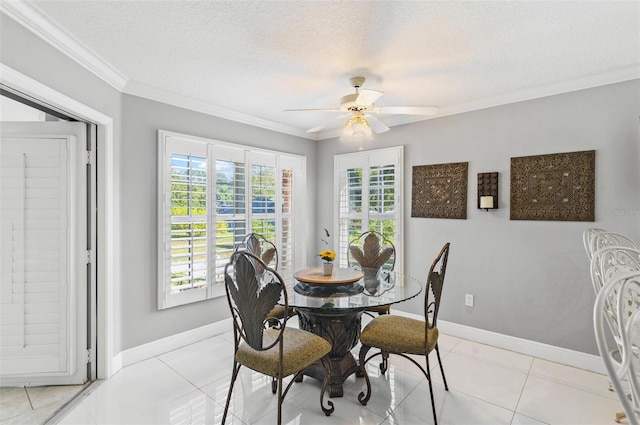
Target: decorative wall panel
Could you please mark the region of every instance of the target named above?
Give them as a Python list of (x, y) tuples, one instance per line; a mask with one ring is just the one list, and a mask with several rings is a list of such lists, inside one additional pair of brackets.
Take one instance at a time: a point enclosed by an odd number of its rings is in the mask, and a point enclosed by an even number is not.
[(467, 199), (468, 162), (414, 166), (412, 174), (412, 217), (466, 219)]
[(511, 195), (510, 216), (511, 220), (585, 221), (594, 221), (595, 150), (533, 156), (511, 158)]

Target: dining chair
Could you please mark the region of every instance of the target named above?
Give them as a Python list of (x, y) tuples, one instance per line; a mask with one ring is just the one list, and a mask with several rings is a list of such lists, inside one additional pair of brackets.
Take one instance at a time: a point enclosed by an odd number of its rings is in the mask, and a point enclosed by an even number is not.
[[(631, 425), (640, 425), (640, 274), (640, 270), (634, 270), (612, 276), (607, 280), (596, 298), (593, 320), (597, 346), (614, 389), (624, 409), (624, 413), (617, 413), (615, 421), (620, 422), (622, 418), (626, 417)], [(609, 347), (606, 332), (607, 328), (612, 331), (615, 342), (615, 347)]]
[[(392, 271), (395, 267), (396, 251), (394, 244), (380, 233), (372, 230), (363, 233), (349, 243), (347, 253), (347, 261), (348, 267), (353, 267), (376, 270), (384, 269)], [(389, 314), (390, 306), (369, 307), (364, 312), (373, 318), (372, 313), (377, 313), (378, 315)]]
[[(272, 394), (278, 393), (277, 423), (282, 424), (282, 403), (292, 385), (306, 368), (319, 361), (327, 371), (320, 393), (320, 407), (328, 417), (334, 410), (333, 403), (329, 400), (324, 406), (324, 394), (331, 375), (330, 364), (324, 357), (331, 351), (332, 346), (327, 340), (310, 332), (286, 326), (287, 316), (278, 320), (278, 324), (274, 326), (274, 319), (267, 315), (279, 301), (288, 309), (288, 297), (282, 278), (275, 269), (268, 267), (257, 255), (245, 250), (238, 250), (231, 255), (230, 262), (224, 267), (226, 296), (233, 320), (234, 345), (233, 368), (222, 424), (225, 423), (235, 382), (241, 365), (276, 379), (272, 380)], [(259, 280), (256, 274), (256, 266), (269, 276), (265, 279)], [(288, 385), (283, 390), (283, 377), (294, 375)]]
[[(357, 396), (362, 404), (366, 404), (371, 395), (371, 387), (368, 375), (365, 372), (365, 364), (380, 354), (385, 360), (391, 354), (402, 356), (416, 365), (427, 379), (429, 386), (434, 423), (437, 425), (436, 413), (430, 367), (429, 354), (435, 349), (445, 388), (448, 392), (448, 388), (439, 351), (437, 320), (449, 253), (450, 243), (446, 243), (432, 263), (428, 273), (424, 299), (424, 321), (390, 314), (377, 317), (367, 324), (360, 334), (361, 348), (359, 354), (360, 375), (365, 377), (367, 388), (366, 393), (362, 392)], [(421, 355), (425, 357), (426, 368), (422, 367), (411, 355)], [(367, 357), (367, 353), (372, 347), (381, 350)], [(381, 368), (381, 373), (385, 373), (387, 367)]]
[(607, 232), (606, 230), (598, 228), (587, 228), (583, 233), (583, 244), (589, 260), (591, 260), (595, 251), (593, 244), (593, 241), (598, 234)]
[(589, 259), (592, 259), (594, 253), (600, 249), (605, 247), (614, 246), (629, 247), (637, 250), (640, 249), (640, 245), (629, 237), (621, 233), (611, 232), (602, 229), (592, 228), (584, 231), (583, 234), (583, 243)]
[(626, 272), (636, 270), (640, 270), (640, 250), (636, 248), (623, 246), (609, 245), (601, 248), (595, 251), (591, 260), (590, 267), (590, 271), (593, 287), (597, 296), (606, 282), (616, 275)]
[[(607, 282), (613, 281), (619, 277), (631, 272), (640, 272), (640, 250), (622, 246), (610, 245), (601, 248), (595, 251), (591, 260), (590, 268), (592, 283), (596, 296), (600, 295)], [(616, 307), (612, 304), (610, 299), (606, 298), (602, 300), (603, 306), (602, 313), (618, 348), (610, 351), (610, 357), (616, 362), (621, 363), (622, 359), (621, 352), (622, 336), (616, 314)], [(615, 416), (617, 423), (626, 416), (626, 412), (617, 412)], [(617, 391), (613, 381), (610, 383), (610, 389)]]
[[(263, 236), (257, 233), (248, 233), (236, 247), (236, 250), (245, 250), (252, 253), (262, 260), (262, 262), (276, 270), (278, 270), (279, 260), (278, 252), (275, 244)], [(296, 314), (295, 310), (292, 309), (287, 311), (282, 305), (277, 305), (269, 313), (269, 317), (278, 318), (282, 318), (286, 313), (292, 316)], [(261, 276), (264, 270), (262, 270), (260, 264), (254, 264), (257, 275)]]

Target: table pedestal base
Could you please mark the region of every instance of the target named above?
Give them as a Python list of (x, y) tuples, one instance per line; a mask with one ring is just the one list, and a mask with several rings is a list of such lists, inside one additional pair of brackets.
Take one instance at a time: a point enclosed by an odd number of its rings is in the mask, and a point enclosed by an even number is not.
[[(343, 396), (343, 384), (350, 375), (359, 371), (359, 367), (350, 350), (358, 344), (361, 328), (361, 311), (341, 313), (316, 311), (298, 308), (299, 327), (327, 339), (332, 345), (332, 350), (327, 356), (331, 366), (331, 376), (328, 383), (328, 389), (330, 398)], [(325, 370), (319, 362), (306, 369), (304, 374), (322, 381), (325, 377)]]

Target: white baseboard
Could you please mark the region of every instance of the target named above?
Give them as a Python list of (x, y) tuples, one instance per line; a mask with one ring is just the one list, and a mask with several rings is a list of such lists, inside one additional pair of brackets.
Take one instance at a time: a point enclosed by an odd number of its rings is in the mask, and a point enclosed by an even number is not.
[[(500, 348), (581, 369), (603, 374), (607, 373), (602, 360), (599, 356), (520, 338), (497, 333), (441, 320), (438, 320), (438, 329), (444, 334)], [(395, 314), (416, 319), (423, 320), (422, 316), (397, 310), (393, 310)]]
[[(122, 367), (124, 367), (165, 353), (176, 349), (232, 330), (232, 323), (230, 318), (167, 337), (123, 351), (115, 357), (113, 363)], [(115, 361), (117, 357), (120, 357), (117, 362)]]
[[(506, 335), (445, 321), (438, 320), (438, 329), (444, 334), (481, 343), (554, 362), (602, 374), (606, 374), (603, 362), (599, 356), (511, 336)], [(124, 367), (162, 354), (170, 351), (231, 330), (231, 319), (226, 319), (205, 326), (168, 337), (126, 350), (120, 353), (113, 358), (114, 373)], [(422, 316), (394, 309), (394, 314), (421, 320)]]

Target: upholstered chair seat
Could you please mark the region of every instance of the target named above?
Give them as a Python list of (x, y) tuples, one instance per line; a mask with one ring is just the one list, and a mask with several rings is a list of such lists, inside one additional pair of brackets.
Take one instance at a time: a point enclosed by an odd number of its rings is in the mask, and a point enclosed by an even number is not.
[[(289, 390), (308, 367), (316, 363), (321, 364), (326, 373), (319, 396), (321, 409), (328, 417), (334, 410), (332, 401), (325, 402), (324, 397), (331, 374), (331, 367), (327, 357), (332, 348), (331, 342), (310, 332), (286, 326), (289, 318), (288, 297), (283, 279), (276, 270), (267, 266), (261, 257), (255, 254), (249, 249), (239, 249), (234, 252), (225, 268), (225, 284), (226, 296), (233, 322), (234, 344), (233, 367), (226, 403), (222, 419), (222, 425), (226, 423), (234, 385), (241, 367), (245, 367), (268, 376), (272, 377), (271, 391), (278, 395), (277, 408), (277, 425), (282, 424), (282, 404)], [(283, 383), (283, 377), (294, 375), (287, 385)], [(274, 315), (274, 309), (278, 306), (282, 307), (281, 314)]]
[(435, 326), (427, 330), (427, 337), (425, 342), (425, 321), (394, 315), (385, 315), (377, 318), (369, 323), (363, 330), (360, 337), (360, 341), (365, 345), (378, 348), (383, 351), (392, 352), (400, 352), (408, 354), (423, 355), (432, 351), (437, 343), (439, 334), (438, 328)]
[[(309, 332), (287, 327), (282, 335), (283, 341), (283, 376), (287, 376), (305, 369), (329, 353), (332, 345), (325, 339)], [(262, 351), (256, 350), (245, 343), (241, 343), (236, 354), (236, 360), (246, 367), (272, 377), (278, 377), (279, 354), (277, 345), (267, 350)], [(281, 331), (269, 328), (264, 330), (264, 346), (270, 346), (279, 336)]]
[[(433, 423), (437, 425), (436, 408), (434, 398), (429, 353), (435, 351), (442, 375), (444, 387), (448, 392), (448, 388), (439, 351), (438, 342), (439, 332), (437, 326), (437, 320), (449, 253), (450, 244), (446, 243), (432, 263), (428, 273), (424, 299), (424, 321), (390, 314), (376, 317), (365, 326), (360, 335), (361, 348), (359, 354), (360, 375), (364, 376), (366, 381), (366, 392), (361, 392), (358, 397), (361, 404), (366, 404), (371, 396), (371, 384), (365, 369), (366, 364), (376, 356), (380, 356), (384, 359), (380, 366), (380, 370), (384, 375), (388, 366), (388, 359), (391, 354), (406, 358), (413, 362), (420, 370), (428, 382), (433, 416)], [(411, 355), (425, 356), (425, 367), (421, 366)], [(367, 357), (367, 353), (373, 348), (378, 350)]]

